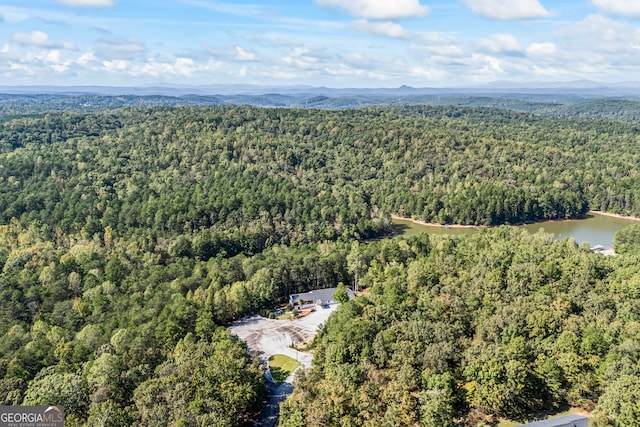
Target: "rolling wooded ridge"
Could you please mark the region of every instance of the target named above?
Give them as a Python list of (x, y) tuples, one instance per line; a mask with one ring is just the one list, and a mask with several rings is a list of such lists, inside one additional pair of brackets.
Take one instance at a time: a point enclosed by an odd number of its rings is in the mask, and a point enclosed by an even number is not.
[(483, 107), (419, 106), (328, 110), (226, 106), (125, 107), (85, 113), (52, 111), (4, 116), (0, 122), (0, 394), (1, 404), (64, 404), (69, 425), (250, 425), (264, 399), (263, 365), (223, 325), (248, 313), (266, 313), (292, 293), (357, 281), (371, 293), (343, 305), (315, 339), (315, 368), (299, 378), (294, 395), (284, 406), (281, 425), (489, 425), (500, 416), (523, 419), (538, 410), (572, 405), (593, 411), (596, 425), (630, 426), (640, 418), (632, 402), (639, 392), (638, 230), (631, 228), (617, 238), (618, 257), (604, 258), (570, 241), (554, 242), (550, 236), (501, 227), (460, 238), (421, 235), (408, 239), (379, 239), (391, 234), (391, 212), (432, 222), (489, 225), (579, 217), (590, 209), (640, 216), (640, 128), (635, 121), (554, 117)]

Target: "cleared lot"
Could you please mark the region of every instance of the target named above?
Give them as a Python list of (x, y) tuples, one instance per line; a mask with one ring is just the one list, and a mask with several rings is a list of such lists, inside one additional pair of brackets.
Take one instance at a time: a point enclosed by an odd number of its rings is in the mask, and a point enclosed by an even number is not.
[(312, 340), (317, 333), (319, 326), (325, 322), (338, 305), (334, 305), (327, 308), (320, 308), (304, 317), (294, 320), (277, 320), (256, 316), (247, 317), (235, 323), (230, 326), (231, 332), (247, 343), (248, 347), (253, 351), (258, 352), (262, 357), (267, 358), (275, 354), (284, 354), (299, 361), (302, 366), (306, 368), (311, 366), (312, 354), (298, 351), (290, 347), (292, 344), (297, 345)]
[[(315, 311), (301, 318), (294, 320), (281, 320), (269, 319), (259, 316), (251, 316), (234, 323), (230, 327), (231, 332), (247, 343), (249, 349), (259, 353), (261, 357), (267, 359), (274, 354), (283, 354), (297, 360), (302, 368), (310, 368), (313, 355), (290, 348), (292, 344), (296, 345), (312, 340), (317, 333), (319, 326), (325, 322), (338, 305), (334, 305), (327, 308), (319, 308)], [(267, 383), (267, 400), (264, 408), (255, 424), (255, 427), (272, 427), (277, 424), (279, 415), (279, 406), (293, 391), (292, 383), (295, 372), (282, 384)]]

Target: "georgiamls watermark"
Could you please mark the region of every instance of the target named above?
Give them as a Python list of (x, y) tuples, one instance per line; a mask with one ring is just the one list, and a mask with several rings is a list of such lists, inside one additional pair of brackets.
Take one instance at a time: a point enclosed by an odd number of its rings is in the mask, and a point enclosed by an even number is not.
[(0, 427), (64, 427), (64, 406), (0, 406)]

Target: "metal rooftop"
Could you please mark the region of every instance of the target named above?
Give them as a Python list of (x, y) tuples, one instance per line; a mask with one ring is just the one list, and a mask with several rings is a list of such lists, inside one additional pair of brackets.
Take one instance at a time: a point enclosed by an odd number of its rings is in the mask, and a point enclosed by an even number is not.
[(522, 424), (516, 427), (587, 427), (589, 423), (589, 418), (587, 417), (575, 414), (569, 414), (571, 415), (562, 416), (534, 422), (526, 424)]

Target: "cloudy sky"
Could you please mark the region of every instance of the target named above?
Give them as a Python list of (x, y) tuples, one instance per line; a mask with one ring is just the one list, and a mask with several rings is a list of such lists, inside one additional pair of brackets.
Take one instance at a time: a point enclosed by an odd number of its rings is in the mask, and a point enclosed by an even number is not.
[(337, 87), (394, 87), (405, 84), (420, 87), (460, 87), (505, 80), (516, 82), (590, 80), (603, 82), (640, 81), (640, 0), (237, 0), (2, 0), (0, 6), (0, 85), (81, 85), (218, 84), (307, 85)]

